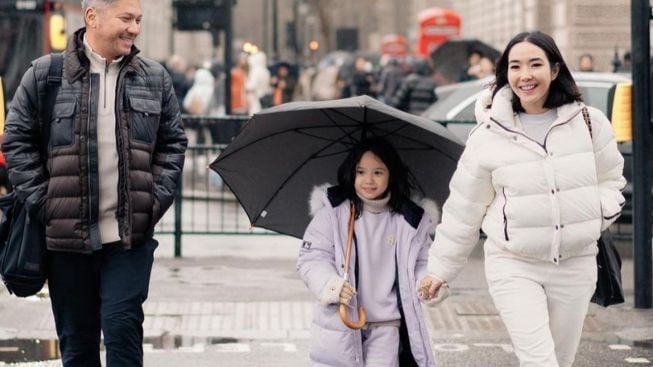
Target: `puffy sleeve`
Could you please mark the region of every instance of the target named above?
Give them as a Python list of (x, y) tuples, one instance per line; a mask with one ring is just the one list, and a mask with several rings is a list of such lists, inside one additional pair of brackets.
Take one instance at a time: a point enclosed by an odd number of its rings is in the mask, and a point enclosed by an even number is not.
[(313, 295), (323, 303), (336, 303), (343, 283), (337, 269), (335, 257), (335, 246), (333, 236), (332, 221), (333, 212), (330, 208), (324, 207), (318, 211), (309, 224), (305, 232), (299, 254), (297, 264), (297, 271), (299, 275)]
[(481, 164), (476, 146), (478, 141), (470, 136), (450, 183), (450, 194), (443, 207), (442, 222), (437, 228), (434, 242), (429, 251), (428, 262), (428, 274), (437, 278), (449, 282), (455, 278), (465, 265), (469, 255), (478, 241), (482, 222), (487, 210), (495, 195), (491, 178), (491, 171)]
[(625, 204), (625, 200), (622, 191), (626, 185), (626, 180), (623, 175), (624, 160), (618, 149), (613, 130), (610, 122), (604, 114), (595, 108), (588, 107), (590, 114), (590, 118), (592, 125), (592, 136), (596, 166), (602, 216), (602, 230), (606, 229), (620, 216), (622, 208)]

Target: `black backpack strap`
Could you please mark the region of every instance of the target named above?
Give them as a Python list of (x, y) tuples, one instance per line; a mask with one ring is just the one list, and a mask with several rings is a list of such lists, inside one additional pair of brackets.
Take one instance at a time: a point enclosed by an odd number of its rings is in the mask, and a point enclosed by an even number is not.
[(51, 56), (51, 60), (48, 73), (46, 80), (46, 90), (44, 102), (41, 109), (40, 114), (43, 122), (49, 123), (54, 106), (57, 94), (62, 81), (63, 65), (63, 53), (54, 53), (49, 56)]
[(42, 147), (46, 153), (49, 142), (49, 126), (59, 88), (62, 82), (63, 66), (64, 57), (62, 53), (53, 53), (49, 55), (51, 60), (46, 80), (46, 87), (44, 99), (42, 102), (39, 116), (41, 119), (41, 132), (43, 144)]

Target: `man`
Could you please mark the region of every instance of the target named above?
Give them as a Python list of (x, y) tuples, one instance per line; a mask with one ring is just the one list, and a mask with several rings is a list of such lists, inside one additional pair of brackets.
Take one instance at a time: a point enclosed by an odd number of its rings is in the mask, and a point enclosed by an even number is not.
[(579, 59), (579, 71), (586, 72), (593, 72), (594, 70), (594, 59), (592, 55), (587, 53), (586, 54), (582, 54)]
[(434, 103), (438, 98), (435, 92), (437, 85), (433, 77), (431, 68), (427, 60), (423, 59), (416, 59), (413, 64), (411, 73), (404, 79), (391, 100), (389, 104), (394, 107), (403, 111), (416, 115), (420, 115)]
[(3, 145), (11, 183), (30, 214), (44, 223), (49, 254), (48, 283), (54, 317), (64, 366), (100, 366), (99, 345), (102, 330), (108, 366), (142, 366), (143, 303), (147, 297), (153, 254), (158, 243), (152, 238), (154, 225), (171, 205), (181, 174), (187, 142), (170, 76), (160, 64), (138, 56), (134, 41), (139, 34), (142, 15), (139, 0), (82, 0), (85, 27), (74, 33), (65, 52), (62, 80), (48, 121), (40, 121), (39, 107), (43, 107), (47, 76), (51, 59), (48, 55), (35, 60), (23, 77), (8, 114)]

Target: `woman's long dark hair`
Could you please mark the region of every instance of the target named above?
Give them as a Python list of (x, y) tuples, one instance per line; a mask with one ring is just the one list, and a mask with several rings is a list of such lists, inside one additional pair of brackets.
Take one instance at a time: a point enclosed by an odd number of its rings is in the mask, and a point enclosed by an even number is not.
[(355, 204), (357, 212), (357, 218), (361, 213), (362, 203), (356, 192), (354, 185), (356, 174), (356, 168), (365, 152), (369, 151), (376, 155), (387, 167), (389, 171), (389, 179), (387, 192), (389, 192), (391, 196), (388, 204), (391, 210), (395, 212), (399, 211), (404, 201), (410, 197), (410, 191), (412, 187), (412, 176), (400, 157), (395, 148), (386, 140), (379, 137), (375, 137), (363, 141), (359, 143), (351, 150), (346, 158), (340, 166), (337, 172), (339, 188), (344, 196)]
[[(503, 53), (497, 61), (494, 86), (493, 99), (500, 89), (509, 84), (508, 78), (509, 60), (509, 54), (512, 48), (517, 44), (521, 42), (529, 42), (543, 50), (547, 57), (551, 68), (553, 68), (557, 65), (559, 69), (557, 77), (551, 82), (548, 95), (544, 105), (546, 109), (556, 108), (569, 103), (577, 101), (582, 102), (582, 96), (554, 40), (548, 35), (539, 31), (523, 32), (518, 34), (510, 40)], [(513, 111), (518, 112), (525, 112), (518, 97), (514, 94), (512, 102)]]

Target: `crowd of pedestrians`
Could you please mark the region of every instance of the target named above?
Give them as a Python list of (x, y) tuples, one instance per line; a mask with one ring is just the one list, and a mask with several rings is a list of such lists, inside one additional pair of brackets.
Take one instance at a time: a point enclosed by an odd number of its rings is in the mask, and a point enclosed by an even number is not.
[[(318, 101), (364, 95), (368, 95), (396, 108), (418, 115), (438, 99), (434, 90), (438, 85), (434, 76), (432, 63), (429, 59), (412, 56), (384, 56), (380, 58), (372, 55), (341, 53), (336, 57), (327, 56), (317, 64), (304, 66), (282, 61), (270, 62), (264, 52), (259, 51), (252, 54), (243, 52), (238, 55), (231, 70), (231, 114), (249, 116), (269, 107), (293, 101)], [(164, 64), (171, 75), (182, 113), (193, 116), (217, 117), (225, 115), (224, 102), (224, 68), (220, 62), (207, 62), (198, 66), (189, 65), (180, 55), (174, 55)], [(493, 61), (475, 51), (471, 51), (468, 64), (463, 66), (465, 70), (465, 80), (480, 79), (494, 72)]]

